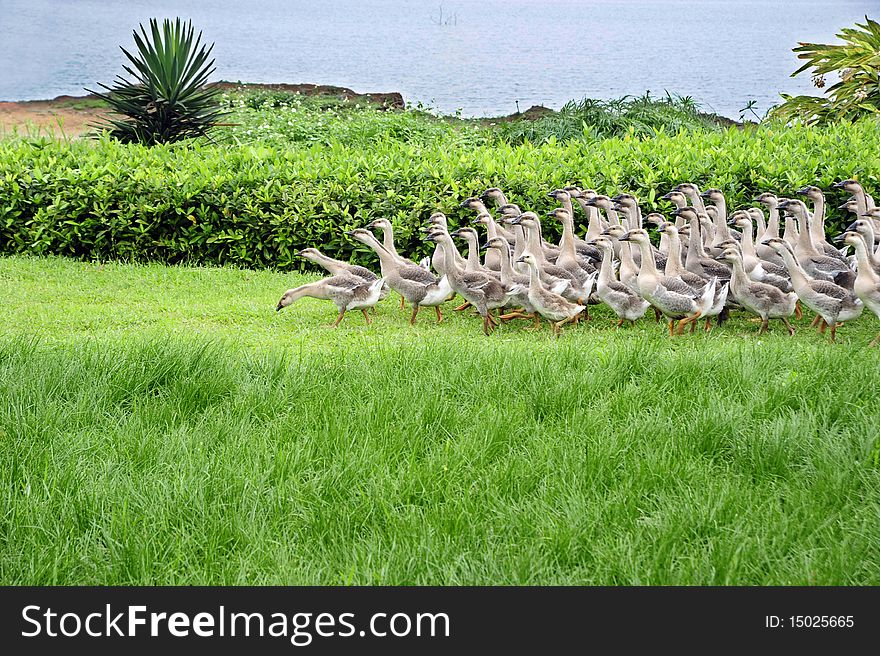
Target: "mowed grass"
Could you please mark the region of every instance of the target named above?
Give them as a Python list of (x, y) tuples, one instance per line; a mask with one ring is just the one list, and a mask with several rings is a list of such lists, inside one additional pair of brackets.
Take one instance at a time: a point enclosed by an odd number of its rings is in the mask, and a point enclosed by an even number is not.
[(880, 325), (868, 315), (841, 328), (836, 346), (824, 341), (801, 320), (794, 339), (778, 328), (758, 339), (755, 325), (740, 317), (718, 330), (670, 339), (652, 319), (614, 332), (608, 309), (596, 308), (592, 322), (567, 331), (560, 339), (507, 324), (486, 339), (475, 316), (445, 308), (448, 321), (437, 327), (428, 311), (411, 330), (393, 295), (380, 305), (370, 328), (353, 312), (336, 331), (325, 327), (336, 317), (331, 304), (307, 299), (278, 314), (273, 307), (284, 290), (314, 276), (223, 269), (89, 264), (62, 259), (0, 258), (0, 512), (0, 584), (880, 584), (880, 352), (866, 347)]

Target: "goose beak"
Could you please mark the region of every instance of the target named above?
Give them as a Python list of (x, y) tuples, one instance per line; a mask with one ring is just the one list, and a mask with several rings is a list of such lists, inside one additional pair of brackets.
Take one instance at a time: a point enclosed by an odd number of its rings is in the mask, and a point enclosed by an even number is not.
[(557, 198), (559, 192), (557, 191), (559, 190), (555, 190), (553, 191), (552, 191), (547, 194), (548, 196), (553, 198)]
[(280, 300), (276, 307), (276, 312), (278, 312), (282, 310), (284, 306), (281, 304)]
[(551, 217), (555, 217), (556, 215), (556, 210), (552, 210), (548, 212), (547, 211), (546, 216)]
[(489, 193), (488, 191), (484, 191), (479, 197), (480, 200), (485, 203), (489, 200)]
[(519, 215), (519, 216), (509, 219), (509, 223), (513, 225), (517, 225), (521, 224), (522, 219), (522, 215)]
[(737, 221), (734, 219), (732, 219), (727, 222), (727, 225), (733, 227), (737, 227)]
[(351, 236), (354, 236), (355, 232), (355, 231), (351, 230), (353, 231), (344, 231), (344, 234)]
[(807, 195), (809, 188), (810, 187), (806, 186), (795, 191), (795, 194), (800, 195)]
[(464, 208), (468, 208), (472, 202), (472, 201), (477, 200), (473, 198), (469, 198), (460, 203), (459, 207)]
[(845, 239), (846, 233), (843, 233), (832, 238), (832, 241), (839, 243), (845, 243)]
[(626, 233), (617, 238), (620, 241), (630, 241), (631, 239), (629, 235), (629, 233)]
[(672, 213), (673, 216), (680, 216), (682, 213), (682, 209), (684, 208), (676, 208)]
[(305, 249), (301, 249), (303, 250), (300, 250), (293, 254), (296, 256), (301, 257), (304, 255)]
[(840, 205), (839, 204), (838, 209), (842, 210), (846, 210), (847, 208), (847, 203), (844, 203)]
[(832, 184), (832, 188), (837, 189), (841, 189), (845, 187), (845, 183), (843, 181), (839, 181)]
[(709, 191), (705, 191), (700, 193), (700, 197), (705, 198), (709, 198), (709, 197), (711, 194), (711, 192)]

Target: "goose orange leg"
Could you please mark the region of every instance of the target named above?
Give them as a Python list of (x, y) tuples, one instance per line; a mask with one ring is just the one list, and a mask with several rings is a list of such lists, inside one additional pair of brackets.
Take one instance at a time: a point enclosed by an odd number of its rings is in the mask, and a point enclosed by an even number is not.
[(616, 322), (615, 329), (616, 330), (623, 325), (623, 324), (625, 320), (622, 318)]
[(366, 325), (371, 325), (371, 320), (367, 312), (367, 310), (362, 308), (361, 311), (365, 319)]
[(824, 337), (826, 329), (828, 325), (823, 318), (820, 318), (819, 329), (819, 333), (823, 335)]
[(869, 343), (869, 347), (874, 347), (880, 344), (880, 334), (879, 334)]
[(820, 325), (821, 324), (819, 323), (824, 321), (821, 316), (821, 315), (817, 314), (814, 318), (810, 325), (810, 328), (816, 327)]
[(655, 319), (656, 323), (660, 323), (662, 317), (662, 313), (658, 308), (654, 307)]
[(757, 334), (760, 336), (761, 335), (768, 330), (769, 323), (769, 319), (766, 318), (762, 318), (761, 325)]
[(414, 304), (411, 316), (410, 321), (409, 320), (410, 325), (415, 325), (416, 318), (418, 313), (420, 309), (420, 305)]
[(464, 303), (453, 309), (457, 312), (462, 311), (466, 309), (472, 305), (469, 301), (465, 301)]
[(443, 319), (443, 318), (439, 305), (435, 305), (435, 310), (437, 318), (437, 324), (442, 323)]
[(674, 333), (673, 332), (674, 321), (673, 319), (669, 319), (668, 328), (669, 332), (669, 336), (672, 337)]
[(712, 330), (712, 327), (711, 318), (707, 317), (705, 322), (705, 326), (704, 330), (708, 333)]
[(839, 326), (838, 322), (835, 321), (830, 327), (830, 340), (832, 343), (836, 342), (836, 331), (838, 326)]
[(800, 300), (797, 300), (795, 306), (795, 318), (798, 320), (802, 319), (803, 315), (803, 311), (801, 305)]
[(786, 317), (782, 317), (781, 319), (786, 327), (788, 331), (790, 336), (794, 336), (795, 332), (794, 328)]
[(406, 309), (405, 308), (405, 300), (403, 296), (401, 296), (400, 299), (399, 308), (402, 310)]
[(339, 324), (340, 324), (344, 317), (345, 311), (344, 309), (341, 309), (336, 320), (332, 325), (331, 327), (336, 328), (337, 328)]

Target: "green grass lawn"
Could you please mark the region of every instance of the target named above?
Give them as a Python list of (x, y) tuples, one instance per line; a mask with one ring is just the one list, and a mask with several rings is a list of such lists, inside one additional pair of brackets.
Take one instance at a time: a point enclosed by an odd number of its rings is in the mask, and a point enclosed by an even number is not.
[(834, 346), (800, 323), (793, 339), (778, 327), (756, 338), (756, 325), (738, 317), (718, 330), (670, 339), (652, 319), (614, 332), (610, 312), (597, 307), (592, 321), (559, 337), (526, 331), (527, 322), (504, 326), (486, 339), (477, 318), (444, 308), (449, 320), (437, 327), (429, 311), (410, 329), (393, 295), (380, 305), (370, 328), (354, 312), (334, 331), (332, 304), (306, 299), (278, 314), (273, 307), (283, 291), (307, 279), (292, 274), (224, 269), (87, 264), (66, 259), (0, 258), (0, 511), (0, 584), (880, 584), (880, 351), (866, 348), (880, 324), (868, 314), (842, 328)]

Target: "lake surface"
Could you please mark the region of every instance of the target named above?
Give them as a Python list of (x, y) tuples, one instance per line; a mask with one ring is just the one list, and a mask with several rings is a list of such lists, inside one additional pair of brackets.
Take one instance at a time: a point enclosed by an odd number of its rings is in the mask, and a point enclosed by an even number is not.
[(125, 60), (118, 46), (133, 48), (132, 29), (152, 17), (190, 17), (207, 40), (215, 42), (216, 79), (341, 85), (360, 91), (400, 91), (408, 103), (423, 102), (447, 114), (460, 109), (466, 116), (506, 114), (539, 103), (556, 109), (572, 98), (608, 98), (631, 94), (672, 92), (692, 96), (707, 109), (735, 118), (749, 100), (755, 100), (760, 114), (779, 99), (778, 92), (811, 93), (810, 76), (788, 77), (799, 65), (791, 49), (799, 41), (830, 42), (838, 30), (870, 15), (879, 19), (880, 1), (820, 0), (454, 0), (434, 1), (382, 0), (264, 0), (250, 4), (236, 0), (105, 0), (0, 0), (0, 100), (44, 99), (62, 94), (81, 95), (83, 87), (112, 81)]

